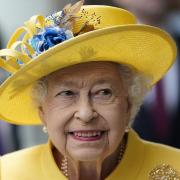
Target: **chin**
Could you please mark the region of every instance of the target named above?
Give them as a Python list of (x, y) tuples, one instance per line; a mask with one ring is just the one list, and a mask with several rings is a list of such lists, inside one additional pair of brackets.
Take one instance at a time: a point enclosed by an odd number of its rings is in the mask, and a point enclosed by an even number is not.
[(106, 151), (105, 150), (93, 149), (94, 150), (90, 149), (81, 149), (79, 150), (74, 150), (71, 152), (69, 152), (69, 156), (70, 155), (72, 159), (79, 161), (97, 161), (99, 159), (105, 158), (104, 157), (106, 153), (105, 153)]

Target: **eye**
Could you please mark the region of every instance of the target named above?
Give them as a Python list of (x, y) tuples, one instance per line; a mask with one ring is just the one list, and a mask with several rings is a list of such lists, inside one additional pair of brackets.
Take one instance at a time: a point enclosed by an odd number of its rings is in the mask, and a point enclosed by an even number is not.
[(109, 97), (113, 96), (112, 95), (112, 90), (110, 89), (102, 89), (98, 91), (97, 90), (96, 95), (100, 96)]
[(69, 90), (64, 90), (66, 91), (62, 91), (56, 94), (56, 96), (70, 97), (74, 96), (75, 94), (73, 91)]

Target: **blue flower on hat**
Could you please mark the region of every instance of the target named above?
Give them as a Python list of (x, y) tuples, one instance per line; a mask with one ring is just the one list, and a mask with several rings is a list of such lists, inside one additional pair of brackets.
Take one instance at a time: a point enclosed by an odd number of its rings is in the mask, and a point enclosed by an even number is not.
[(36, 35), (35, 34), (31, 40), (30, 38), (30, 43), (36, 52), (37, 54), (41, 54), (41, 53), (58, 44), (73, 37), (73, 34), (68, 30), (63, 29), (65, 28), (55, 27), (48, 27), (43, 30), (43, 31)]

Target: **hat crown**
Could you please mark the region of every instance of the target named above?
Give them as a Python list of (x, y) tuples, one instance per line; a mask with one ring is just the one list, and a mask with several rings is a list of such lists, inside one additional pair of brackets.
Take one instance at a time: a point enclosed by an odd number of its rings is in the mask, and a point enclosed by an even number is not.
[[(38, 34), (39, 29), (43, 29), (49, 26), (52, 26), (51, 21), (49, 25), (48, 17), (46, 18), (37, 14), (36, 16), (31, 17), (29, 21), (25, 22), (23, 26), (17, 29), (10, 39), (8, 43), (7, 48), (0, 51), (0, 67), (4, 69), (10, 73), (15, 73), (32, 59), (37, 56), (36, 51), (29, 42), (28, 40)], [(80, 10), (76, 14), (76, 18), (73, 23), (72, 31), (75, 36), (80, 35), (87, 32), (119, 25), (134, 24), (136, 23), (136, 19), (134, 15), (127, 11), (119, 8), (109, 6), (91, 5), (81, 6)], [(55, 17), (61, 18), (62, 11), (55, 13)], [(74, 15), (69, 15), (74, 18)]]
[(89, 24), (94, 25), (95, 29), (99, 29), (116, 26), (118, 25), (135, 24), (136, 22), (136, 17), (131, 13), (123, 9), (115, 7), (110, 6), (94, 5), (86, 5), (85, 7), (84, 5), (78, 13), (78, 16), (80, 16), (79, 20), (77, 20), (73, 28), (74, 32), (76, 32), (81, 28), (82, 24), (86, 23), (88, 21)]

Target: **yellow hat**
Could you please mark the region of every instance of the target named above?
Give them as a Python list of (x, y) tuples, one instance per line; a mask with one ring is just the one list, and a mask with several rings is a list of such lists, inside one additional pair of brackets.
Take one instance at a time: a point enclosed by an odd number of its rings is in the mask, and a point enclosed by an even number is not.
[(165, 32), (155, 27), (136, 24), (136, 18), (132, 14), (125, 10), (119, 8), (107, 6), (83, 6), (81, 1), (72, 6), (68, 5), (61, 11), (46, 18), (42, 16), (33, 16), (29, 21), (25, 22), (24, 26), (17, 29), (8, 43), (7, 48), (0, 51), (0, 67), (11, 73), (10, 77), (0, 86), (0, 118), (14, 124), (29, 125), (41, 124), (37, 108), (34, 107), (31, 98), (31, 93), (32, 87), (35, 81), (48, 74), (59, 69), (72, 65), (92, 61), (110, 61), (128, 65), (143, 73), (152, 77), (151, 87), (166, 73), (173, 63), (176, 56), (176, 45), (170, 36)]

